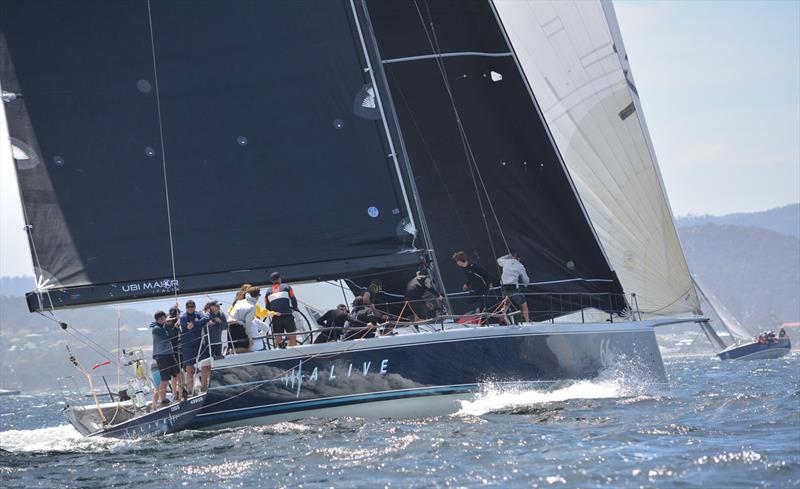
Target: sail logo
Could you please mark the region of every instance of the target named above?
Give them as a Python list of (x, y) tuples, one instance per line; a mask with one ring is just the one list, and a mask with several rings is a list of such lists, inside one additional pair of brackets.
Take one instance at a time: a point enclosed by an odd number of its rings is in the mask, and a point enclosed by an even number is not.
[(121, 287), (124, 292), (159, 291), (157, 290), (170, 291), (179, 290), (179, 280), (173, 279), (164, 279), (164, 280), (144, 282), (132, 283), (122, 285)]

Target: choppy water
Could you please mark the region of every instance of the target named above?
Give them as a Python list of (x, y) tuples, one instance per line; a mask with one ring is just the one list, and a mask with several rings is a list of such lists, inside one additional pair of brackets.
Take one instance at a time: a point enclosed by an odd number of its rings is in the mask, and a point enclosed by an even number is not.
[(185, 432), (155, 440), (123, 441), (83, 438), (61, 420), (58, 394), (0, 398), (0, 486), (5, 487), (235, 487), (469, 487), (485, 485), (509, 487), (800, 487), (800, 353), (779, 360), (723, 363), (710, 358), (678, 358), (665, 360), (671, 386), (651, 388), (622, 371), (593, 382), (576, 382), (548, 392), (494, 390), (490, 386), (472, 402), (465, 402), (459, 415), (417, 420), (368, 420), (356, 418), (317, 420), (211, 432)]

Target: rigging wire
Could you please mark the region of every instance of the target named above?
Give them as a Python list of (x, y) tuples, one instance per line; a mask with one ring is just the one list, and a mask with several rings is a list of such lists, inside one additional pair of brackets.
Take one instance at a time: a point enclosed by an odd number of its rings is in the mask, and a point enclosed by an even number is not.
[(73, 327), (67, 326), (67, 323), (60, 320), (50, 311), (51, 317), (39, 311), (37, 313), (46, 319), (54, 322), (59, 325), (61, 330), (72, 337), (78, 342), (92, 350), (103, 358), (116, 365), (123, 366), (119, 361), (108, 355), (111, 352), (106, 348), (100, 345), (79, 330)]
[(434, 156), (414, 114), (402, 88), (394, 74), (391, 67), (388, 67), (386, 71), (395, 83), (397, 92), (406, 108), (413, 124), (417, 134), (434, 169), (446, 196), (453, 210), (453, 215), (458, 223), (463, 235), (467, 238), (472, 249), (476, 248), (472, 235), (467, 230), (453, 196), (447, 189), (445, 183), (445, 179), (437, 161)]
[[(435, 55), (435, 60), (453, 111), (467, 161), (473, 185), (478, 201), (479, 207), (484, 224), (493, 258), (492, 259), (498, 272), (501, 271), (496, 261), (497, 251), (487, 217), (482, 195), (478, 186), (475, 169), (477, 165), (470, 143), (462, 122), (460, 113), (456, 105), (452, 89), (446, 73), (433, 20), (427, 0), (425, 0), (426, 11), (429, 17), (430, 33), (417, 0), (413, 0), (416, 10), (431, 49)], [(495, 213), (495, 221), (499, 223)]]
[(343, 303), (347, 308), (348, 302), (348, 300), (346, 294), (344, 285), (341, 279), (339, 279), (339, 286), (341, 289), (342, 294), (344, 302)]
[(166, 164), (165, 149), (159, 83), (154, 34), (151, 7), (151, 1), (147, 0), (147, 7), (150, 39), (152, 58), (154, 82), (160, 146), (165, 192), (165, 197), (169, 239), (172, 276), (173, 281), (172, 286), (177, 308), (178, 298), (178, 283), (176, 273), (175, 257), (170, 202), (170, 197)]

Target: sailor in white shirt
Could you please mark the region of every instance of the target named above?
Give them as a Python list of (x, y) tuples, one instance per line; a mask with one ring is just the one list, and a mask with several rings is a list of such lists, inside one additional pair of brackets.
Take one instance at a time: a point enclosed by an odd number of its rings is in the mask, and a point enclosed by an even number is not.
[(230, 326), (242, 325), (249, 341), (248, 351), (252, 351), (253, 345), (253, 338), (258, 336), (259, 330), (256, 320), (256, 304), (260, 294), (260, 288), (256, 287), (251, 287), (246, 292), (245, 298), (237, 301), (229, 312), (229, 318), (228, 322)]
[(529, 284), (530, 280), (524, 265), (519, 261), (519, 255), (516, 251), (510, 250), (510, 253), (497, 259), (497, 263), (502, 269), (501, 282), (503, 290), (514, 304), (521, 309), (524, 322), (529, 322), (529, 312), (527, 302), (524, 294), (524, 290), (519, 290), (520, 286), (526, 287)]

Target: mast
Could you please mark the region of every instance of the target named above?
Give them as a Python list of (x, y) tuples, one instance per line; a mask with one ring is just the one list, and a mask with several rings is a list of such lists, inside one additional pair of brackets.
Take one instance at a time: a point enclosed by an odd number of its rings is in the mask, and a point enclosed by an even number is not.
[(353, 13), (358, 35), (363, 52), (367, 68), (375, 94), (377, 104), (380, 114), (382, 123), (388, 142), (391, 153), (389, 155), (394, 163), (402, 193), (412, 226), (416, 229), (413, 215), (406, 190), (403, 176), (401, 172), (393, 140), (392, 135), (389, 129), (380, 93), (377, 87), (376, 79), (362, 30), (358, 14), (353, 0), (349, 0), (350, 5)]

